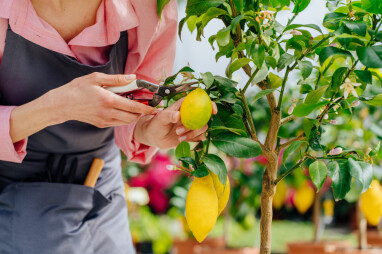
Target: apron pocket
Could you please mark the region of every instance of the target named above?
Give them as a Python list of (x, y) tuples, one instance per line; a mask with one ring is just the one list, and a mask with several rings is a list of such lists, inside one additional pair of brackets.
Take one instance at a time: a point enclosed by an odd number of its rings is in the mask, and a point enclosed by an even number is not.
[(93, 254), (92, 238), (86, 221), (97, 217), (97, 213), (111, 202), (95, 189), (81, 185), (40, 182), (34, 182), (32, 183), (14, 183), (7, 186), (0, 195), (0, 253), (39, 254), (51, 254), (70, 253)]

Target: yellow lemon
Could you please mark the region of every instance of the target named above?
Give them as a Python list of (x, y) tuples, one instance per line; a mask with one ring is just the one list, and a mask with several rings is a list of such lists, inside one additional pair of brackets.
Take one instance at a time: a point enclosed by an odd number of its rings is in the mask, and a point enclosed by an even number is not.
[(228, 175), (227, 177), (225, 186), (220, 182), (218, 176), (212, 172), (210, 172), (210, 174), (213, 180), (214, 185), (218, 199), (218, 215), (219, 213), (219, 216), (226, 206), (229, 199), (230, 193), (230, 185)]
[(218, 215), (218, 200), (213, 181), (210, 174), (206, 176), (200, 178), (196, 177), (192, 183), (187, 195), (186, 202), (186, 217), (187, 223), (190, 229), (198, 242), (202, 242), (213, 228), (216, 222)]
[(380, 184), (377, 180), (373, 180), (371, 184), (371, 186), (366, 192), (362, 194), (360, 201), (361, 202), (361, 206), (360, 207), (362, 212), (370, 225), (375, 226), (377, 226), (382, 216), (382, 188)]
[(307, 211), (312, 205), (314, 201), (315, 197), (315, 193), (314, 189), (310, 186), (308, 182), (305, 182), (296, 192), (294, 201), (296, 209), (302, 214), (305, 214)]
[(200, 88), (196, 88), (196, 89), (189, 93), (186, 97), (182, 103), (180, 110), (181, 120), (185, 127), (191, 130), (196, 130), (201, 128), (208, 123), (212, 113), (212, 103), (210, 98), (204, 90)]
[(276, 187), (276, 192), (273, 199), (273, 208), (276, 208), (274, 209), (279, 210), (283, 205), (285, 201), (287, 194), (288, 187), (286, 185), (284, 180), (283, 180), (279, 182)]

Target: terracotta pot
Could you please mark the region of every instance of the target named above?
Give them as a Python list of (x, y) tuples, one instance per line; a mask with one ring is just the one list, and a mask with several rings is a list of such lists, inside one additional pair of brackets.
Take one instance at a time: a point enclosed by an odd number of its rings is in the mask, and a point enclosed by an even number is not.
[(243, 248), (214, 248), (203, 246), (195, 246), (194, 249), (195, 254), (240, 254), (259, 254), (259, 249), (255, 248), (249, 248), (251, 247)]
[(382, 247), (382, 234), (381, 234), (377, 231), (368, 231), (367, 234), (367, 240), (369, 245), (375, 246)]
[(335, 253), (337, 254), (382, 254), (382, 249), (376, 248), (374, 249), (367, 249), (363, 250), (355, 249), (350, 249), (342, 250)]
[(194, 249), (195, 246), (205, 246), (213, 248), (224, 248), (225, 245), (224, 238), (206, 238), (202, 243), (198, 243), (195, 239), (179, 240), (174, 240), (172, 251), (172, 254), (195, 254)]
[(338, 250), (343, 249), (350, 248), (350, 243), (346, 241), (322, 241), (317, 243), (313, 242), (301, 242), (289, 243), (287, 244), (288, 250), (288, 254), (320, 254), (333, 253), (337, 253)]

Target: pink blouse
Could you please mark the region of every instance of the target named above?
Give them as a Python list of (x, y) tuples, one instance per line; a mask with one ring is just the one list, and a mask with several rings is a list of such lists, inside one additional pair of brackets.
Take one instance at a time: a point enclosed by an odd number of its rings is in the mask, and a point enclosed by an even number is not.
[[(118, 41), (121, 31), (128, 31), (128, 57), (125, 70), (125, 74), (136, 74), (137, 78), (141, 78), (155, 82), (165, 73), (171, 73), (174, 61), (176, 41), (177, 19), (177, 1), (173, 0), (165, 7), (160, 21), (156, 12), (156, 0), (104, 0), (98, 9), (95, 24), (86, 28), (67, 44), (55, 29), (38, 16), (29, 0), (0, 0), (0, 64), (4, 52), (6, 32), (9, 23), (13, 31), (32, 42), (51, 50), (76, 58), (79, 62), (91, 65), (103, 64), (107, 62), (107, 51), (110, 45), (114, 44)], [(11, 140), (9, 132), (10, 116), (13, 106), (0, 106), (0, 160), (21, 163), (26, 154), (27, 139), (15, 143)], [(141, 163), (148, 163), (156, 152), (156, 148), (144, 145), (134, 140), (133, 136), (136, 123), (115, 128), (115, 135), (116, 143), (127, 156), (128, 160)]]

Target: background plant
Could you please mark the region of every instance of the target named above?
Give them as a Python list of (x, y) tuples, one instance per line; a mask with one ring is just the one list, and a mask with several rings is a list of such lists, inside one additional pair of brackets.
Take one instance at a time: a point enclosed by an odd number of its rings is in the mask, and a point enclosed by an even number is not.
[[(294, 24), (295, 17), (310, 4), (310, 0), (188, 0), (186, 10), (187, 16), (179, 22), (179, 33), (186, 23), (190, 31), (196, 30), (196, 40), (202, 40), (203, 30), (212, 19), (222, 20), (222, 29), (207, 39), (217, 49), (216, 60), (223, 56), (231, 59), (226, 72), (227, 78), (219, 77), (207, 72), (195, 77), (191, 68), (187, 67), (180, 71), (187, 79), (192, 79), (201, 84), (217, 104), (219, 112), (210, 122), (206, 141), (196, 145), (192, 150), (189, 144), (183, 142), (176, 150), (177, 157), (182, 163), (181, 169), (197, 177), (205, 176), (210, 170), (218, 175), (221, 182), (225, 183), (227, 171), (223, 161), (217, 155), (209, 153), (210, 143), (223, 152), (231, 156), (241, 158), (251, 158), (263, 154), (268, 161), (263, 176), (261, 199), (261, 253), (271, 253), (271, 241), (272, 201), (277, 183), (293, 171), (301, 167), (308, 167), (311, 179), (319, 191), (327, 176), (331, 177), (334, 196), (336, 200), (344, 198), (351, 186), (352, 179), (360, 184), (362, 191), (367, 191), (373, 176), (372, 159), (379, 151), (378, 143), (361, 147), (335, 143), (325, 142), (325, 132), (329, 125), (334, 124), (337, 116), (354, 114), (353, 108), (361, 102), (360, 108), (365, 105), (382, 106), (382, 96), (375, 84), (381, 77), (376, 69), (382, 67), (382, 33), (381, 29), (382, 2), (375, 0), (349, 1), (327, 1), (329, 12), (322, 22), (327, 31), (322, 31), (318, 24)], [(259, 138), (249, 106), (264, 96), (267, 98), (269, 115), (265, 128), (264, 138)], [(287, 162), (289, 157), (299, 156), (297, 163), (280, 174), (278, 167), (279, 153), (284, 149), (282, 161)], [(241, 68), (249, 76), (246, 84), (239, 89), (236, 83), (228, 78)], [(280, 24), (277, 20), (278, 13), (286, 8), (292, 11), (287, 24)], [(292, 102), (285, 99), (285, 95), (291, 87), (299, 86), (299, 93)], [(262, 90), (249, 100), (245, 96), (250, 85), (257, 85)], [(292, 125), (299, 132), (297, 136), (292, 136), (284, 130)], [(158, 0), (158, 14), (162, 9), (169, 0)], [(288, 82), (291, 75), (298, 75), (301, 79), (296, 83)], [(165, 84), (172, 85), (177, 75), (166, 79)], [(313, 38), (311, 29), (318, 31), (320, 35)], [(174, 98), (168, 98), (170, 102), (184, 95), (180, 95)]]

